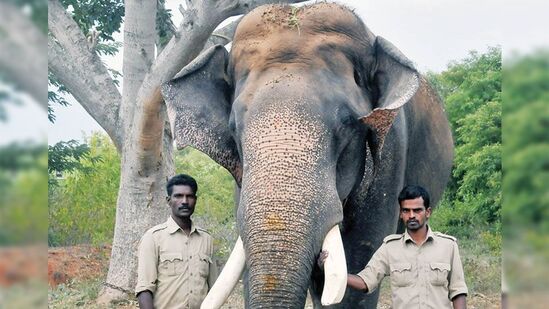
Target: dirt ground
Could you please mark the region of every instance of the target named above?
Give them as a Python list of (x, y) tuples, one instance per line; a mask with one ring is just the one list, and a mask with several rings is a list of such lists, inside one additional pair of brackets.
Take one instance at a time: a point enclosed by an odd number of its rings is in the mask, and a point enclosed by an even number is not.
[(45, 266), (47, 259), (45, 246), (30, 246), (26, 247), (0, 247), (0, 288), (6, 287), (36, 279), (45, 281), (46, 277)]
[[(48, 251), (48, 281), (51, 288), (70, 280), (81, 281), (96, 279), (99, 277), (105, 278), (108, 267), (108, 262), (110, 254), (110, 246), (93, 247), (91, 246), (76, 246), (74, 247), (68, 247), (50, 248)], [(493, 309), (500, 308), (500, 301), (499, 294), (487, 295), (477, 293), (468, 297), (468, 308), (473, 309)], [(221, 308), (230, 309), (244, 308), (242, 296), (242, 285), (240, 282), (234, 290), (226, 304)], [(391, 309), (391, 303), (390, 288), (386, 279), (381, 288), (380, 298), (377, 309)], [(132, 302), (131, 306), (126, 304), (116, 308), (121, 309), (137, 308), (136, 302)], [(310, 299), (307, 299), (306, 309), (313, 308)]]
[(74, 246), (70, 247), (57, 247), (48, 249), (48, 282), (51, 288), (60, 284), (65, 283), (72, 279), (83, 281), (97, 278), (99, 276), (105, 276), (108, 269), (108, 264), (111, 248), (110, 246), (102, 246), (98, 247), (90, 246)]

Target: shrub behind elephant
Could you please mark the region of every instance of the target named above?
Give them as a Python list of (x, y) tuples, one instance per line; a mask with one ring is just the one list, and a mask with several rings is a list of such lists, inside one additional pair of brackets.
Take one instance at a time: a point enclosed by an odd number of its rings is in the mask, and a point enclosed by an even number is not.
[[(242, 261), (234, 265), (245, 265), (244, 279), (247, 308), (272, 307), (303, 308), (309, 287), (315, 306), (319, 307), (322, 293), (334, 295), (327, 303), (336, 302), (345, 295), (338, 307), (375, 308), (378, 294), (367, 296), (359, 292), (344, 289), (344, 271), (355, 273), (363, 268), (386, 235), (395, 232), (398, 218), (397, 195), (405, 183), (419, 183), (432, 192), (434, 204), (441, 196), (449, 175), (453, 153), (451, 133), (439, 99), (409, 61), (389, 42), (371, 33), (357, 16), (346, 8), (335, 4), (322, 3), (299, 8), (269, 5), (258, 8), (244, 17), (238, 26), (230, 55), (220, 46), (209, 49), (162, 88), (178, 149), (190, 145), (204, 152), (231, 172), (241, 189), (237, 213), (239, 234), (242, 241)], [(336, 225), (333, 247), (340, 251), (341, 260), (333, 260), (335, 280), (326, 280), (326, 287), (314, 264), (328, 233)], [(238, 273), (241, 269), (224, 270)]]

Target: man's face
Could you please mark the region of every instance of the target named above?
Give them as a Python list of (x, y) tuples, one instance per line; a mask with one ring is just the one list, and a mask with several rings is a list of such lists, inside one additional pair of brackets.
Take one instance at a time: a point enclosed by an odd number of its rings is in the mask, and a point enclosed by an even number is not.
[(190, 186), (184, 185), (174, 185), (172, 189), (172, 195), (167, 197), (167, 202), (170, 207), (174, 218), (189, 218), (193, 214), (195, 207), (197, 198), (195, 194), (192, 190)]
[(413, 231), (421, 229), (424, 226), (431, 214), (431, 208), (425, 208), (423, 198), (419, 197), (414, 199), (407, 200), (403, 200), (400, 205), (400, 217), (403, 221), (408, 229)]

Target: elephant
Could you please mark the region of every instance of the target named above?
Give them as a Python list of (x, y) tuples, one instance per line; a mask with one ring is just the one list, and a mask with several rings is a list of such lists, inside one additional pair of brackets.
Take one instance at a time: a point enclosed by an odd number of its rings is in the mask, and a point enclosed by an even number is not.
[[(338, 308), (376, 308), (378, 293), (368, 294), (346, 288), (347, 273), (356, 273), (363, 269), (386, 235), (397, 231), (399, 208), (396, 196), (405, 184), (419, 184), (430, 190), (433, 206), (441, 198), (450, 174), (453, 157), (453, 139), (441, 100), (426, 80), (397, 48), (384, 38), (374, 35), (350, 9), (335, 3), (317, 3), (297, 8), (285, 5), (263, 5), (243, 16), (236, 30), (230, 53), (222, 46), (214, 46), (200, 55), (161, 88), (176, 146), (180, 149), (189, 146), (204, 152), (232, 174), (240, 190), (236, 212), (239, 238), (221, 275), (204, 302), (202, 308), (219, 307), (242, 274), (246, 308), (304, 308), (308, 292), (316, 308), (327, 306)], [(322, 247), (331, 250), (323, 272), (316, 262)]]

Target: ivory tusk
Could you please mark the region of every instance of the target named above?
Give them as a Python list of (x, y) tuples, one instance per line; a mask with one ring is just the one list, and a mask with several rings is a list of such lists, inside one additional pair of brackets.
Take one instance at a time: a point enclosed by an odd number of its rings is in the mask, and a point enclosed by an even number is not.
[(240, 237), (238, 237), (237, 241), (225, 266), (211, 289), (202, 303), (199, 309), (215, 309), (220, 308), (227, 299), (233, 289), (241, 276), (245, 265), (245, 253), (242, 241)]
[(341, 236), (338, 225), (335, 225), (327, 234), (322, 245), (322, 249), (329, 252), (328, 256), (324, 264), (324, 268), (325, 278), (323, 292), (321, 299), (321, 303), (323, 306), (327, 306), (339, 303), (342, 300), (346, 290), (347, 282), (347, 272), (345, 255)]

